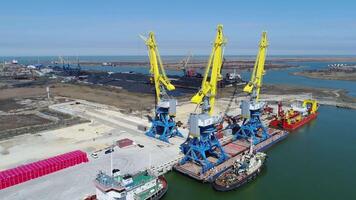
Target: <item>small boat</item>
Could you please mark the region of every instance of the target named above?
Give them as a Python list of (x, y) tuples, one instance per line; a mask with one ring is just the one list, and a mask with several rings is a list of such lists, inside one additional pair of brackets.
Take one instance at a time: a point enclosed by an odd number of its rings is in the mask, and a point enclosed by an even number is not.
[(244, 154), (238, 159), (234, 162), (230, 169), (229, 169), (216, 178), (212, 185), (215, 190), (220, 191), (228, 191), (236, 189), (251, 181), (257, 177), (260, 173), (264, 165), (267, 155), (261, 152), (257, 152), (257, 153), (253, 151), (253, 141), (250, 147), (250, 151)]

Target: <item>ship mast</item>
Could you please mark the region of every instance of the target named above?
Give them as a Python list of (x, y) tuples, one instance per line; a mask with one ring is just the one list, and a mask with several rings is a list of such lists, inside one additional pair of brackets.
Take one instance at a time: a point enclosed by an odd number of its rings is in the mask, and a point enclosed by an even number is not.
[(254, 145), (253, 138), (251, 135), (250, 144), (249, 154), (252, 154), (253, 153)]

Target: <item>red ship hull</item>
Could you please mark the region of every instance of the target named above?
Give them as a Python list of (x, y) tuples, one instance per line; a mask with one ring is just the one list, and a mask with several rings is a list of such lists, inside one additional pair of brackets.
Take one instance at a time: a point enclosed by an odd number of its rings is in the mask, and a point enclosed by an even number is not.
[(311, 114), (302, 118), (303, 119), (299, 121), (291, 124), (288, 124), (286, 120), (284, 119), (275, 119), (270, 122), (270, 127), (279, 128), (284, 130), (291, 131), (295, 130), (304, 125), (308, 123), (314, 119), (317, 118), (318, 112)]

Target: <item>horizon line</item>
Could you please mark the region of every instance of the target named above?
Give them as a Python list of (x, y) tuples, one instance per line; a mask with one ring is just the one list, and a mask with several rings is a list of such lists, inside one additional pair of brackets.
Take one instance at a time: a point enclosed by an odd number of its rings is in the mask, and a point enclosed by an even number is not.
[[(0, 58), (10, 57), (14, 58), (15, 57), (103, 57), (107, 56), (114, 57), (123, 57), (123, 56), (127, 57), (144, 56), (148, 56), (145, 54), (139, 54), (135, 55), (129, 54), (115, 54), (117, 55), (111, 54), (101, 54), (97, 55), (93, 54), (85, 54), (81, 55), (0, 55)], [(292, 56), (299, 56), (297, 57), (304, 56), (309, 57), (313, 56), (318, 57), (332, 56), (341, 57), (339, 56), (348, 57), (356, 57), (356, 55), (352, 54), (271, 54), (266, 57), (271, 56), (275, 57), (279, 56), (283, 57)], [(226, 54), (223, 56), (230, 56), (245, 57), (256, 56), (256, 54)], [(189, 55), (185, 54), (168, 54), (164, 55), (164, 54), (160, 56), (162, 57), (177, 56), (181, 56), (186, 57)], [(205, 57), (210, 55), (208, 54), (195, 54), (197, 55), (192, 55), (192, 57)]]

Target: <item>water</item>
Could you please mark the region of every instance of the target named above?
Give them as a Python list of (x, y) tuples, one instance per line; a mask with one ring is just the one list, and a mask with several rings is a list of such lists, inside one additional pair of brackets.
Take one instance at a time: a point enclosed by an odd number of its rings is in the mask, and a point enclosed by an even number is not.
[(169, 189), (167, 194), (164, 199), (166, 200), (187, 199), (201, 200), (219, 199), (223, 200), (252, 199), (296, 200), (307, 199), (315, 200), (320, 199), (356, 199), (356, 191), (354, 190), (356, 174), (356, 170), (354, 166), (356, 163), (356, 133), (355, 128), (351, 125), (355, 122), (356, 116), (356, 111), (352, 110), (340, 109), (328, 106), (321, 106), (319, 110), (320, 114), (316, 120), (289, 135), (284, 141), (275, 145), (267, 152), (269, 157), (267, 163), (267, 167), (263, 173), (253, 182), (235, 191), (223, 193), (214, 191), (209, 184), (202, 184), (194, 180), (175, 172), (171, 172), (166, 175), (169, 185)]
[[(343, 89), (349, 92), (349, 95), (356, 97), (356, 82), (354, 81), (327, 80), (315, 79), (299, 76), (292, 75), (291, 73), (307, 69), (319, 69), (326, 68), (328, 64), (333, 64), (335, 63), (315, 62), (295, 62), (289, 64), (304, 66), (301, 68), (291, 68), (283, 70), (268, 70), (264, 77), (263, 82), (271, 84), (285, 84), (299, 86), (313, 87), (322, 88)], [(249, 80), (250, 76), (250, 72), (242, 72), (242, 76), (245, 80)], [(356, 63), (346, 63), (349, 64), (356, 64)]]

